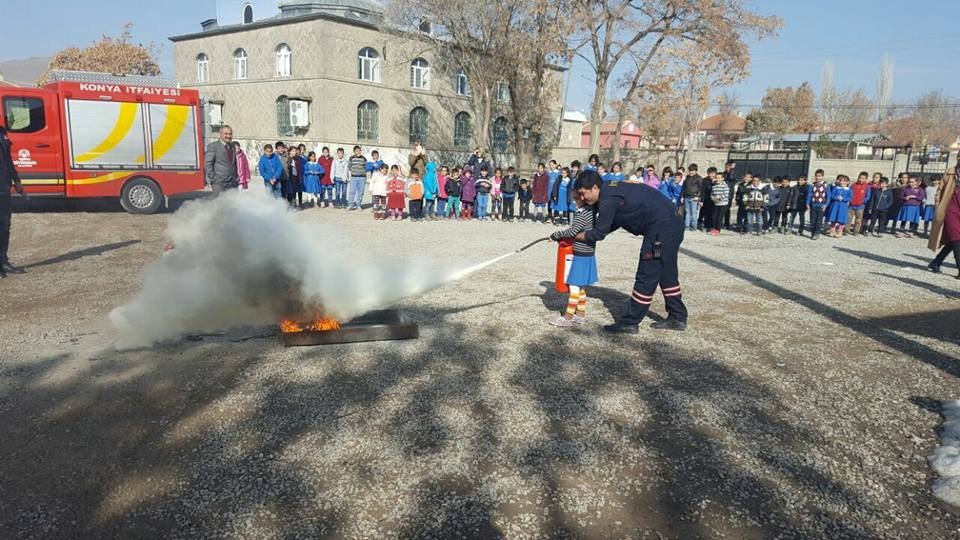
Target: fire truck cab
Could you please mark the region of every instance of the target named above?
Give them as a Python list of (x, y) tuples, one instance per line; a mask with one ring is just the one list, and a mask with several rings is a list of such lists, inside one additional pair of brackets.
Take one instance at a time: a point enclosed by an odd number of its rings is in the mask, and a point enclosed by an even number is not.
[(119, 197), (122, 207), (130, 213), (149, 214), (158, 210), (170, 195), (199, 190), (204, 188), (201, 107), (199, 92), (180, 88), (175, 83), (154, 77), (121, 76), (93, 73), (55, 71), (45, 88), (0, 87), (0, 123), (7, 128), (15, 165), (28, 195), (75, 198), (88, 197)]

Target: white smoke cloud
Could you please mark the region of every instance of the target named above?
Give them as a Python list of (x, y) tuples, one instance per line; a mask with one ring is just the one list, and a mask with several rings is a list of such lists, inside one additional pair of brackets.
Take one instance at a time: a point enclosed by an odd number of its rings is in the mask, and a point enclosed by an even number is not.
[(234, 192), (212, 199), (187, 204), (170, 218), (168, 235), (175, 248), (144, 269), (142, 290), (128, 303), (111, 311), (110, 318), (119, 334), (118, 346), (143, 346), (193, 333), (218, 331), (242, 326), (275, 324), (281, 318), (320, 311), (345, 321), (369, 311), (395, 304), (398, 300), (436, 287), (465, 273), (449, 273), (430, 268), (424, 261), (410, 260), (391, 264), (363, 261), (365, 255), (346, 239), (339, 248), (331, 242), (329, 230), (321, 231), (317, 225), (297, 221), (284, 202), (262, 195)]

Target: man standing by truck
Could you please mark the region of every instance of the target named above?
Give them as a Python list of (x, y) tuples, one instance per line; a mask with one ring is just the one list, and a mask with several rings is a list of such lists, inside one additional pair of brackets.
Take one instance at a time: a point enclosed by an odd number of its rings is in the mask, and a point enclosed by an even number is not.
[(214, 193), (218, 194), (228, 189), (235, 189), (239, 186), (236, 156), (236, 152), (232, 138), (232, 127), (224, 126), (220, 129), (218, 141), (209, 144), (206, 149), (205, 158), (205, 171), (206, 181), (211, 187)]
[(0, 124), (0, 278), (5, 278), (7, 273), (23, 273), (23, 270), (12, 266), (8, 259), (8, 251), (11, 223), (12, 211), (11, 188), (15, 189), (18, 194), (25, 197), (19, 176), (13, 162), (11, 141), (7, 136), (6, 128)]

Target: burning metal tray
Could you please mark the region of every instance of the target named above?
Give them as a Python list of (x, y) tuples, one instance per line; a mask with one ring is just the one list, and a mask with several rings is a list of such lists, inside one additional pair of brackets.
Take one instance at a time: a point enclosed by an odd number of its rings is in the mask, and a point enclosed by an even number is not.
[(418, 325), (409, 321), (396, 310), (382, 310), (368, 313), (341, 325), (340, 329), (323, 331), (307, 330), (299, 332), (281, 333), (283, 344), (288, 347), (326, 345), (365, 342), (415, 339), (419, 338), (419, 330)]

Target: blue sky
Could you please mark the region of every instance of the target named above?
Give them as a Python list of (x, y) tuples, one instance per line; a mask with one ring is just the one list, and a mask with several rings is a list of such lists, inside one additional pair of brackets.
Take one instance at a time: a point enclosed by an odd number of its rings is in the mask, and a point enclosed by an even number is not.
[[(762, 13), (779, 15), (786, 22), (778, 36), (750, 46), (753, 56), (750, 78), (734, 87), (742, 105), (758, 104), (767, 87), (799, 84), (808, 80), (819, 90), (823, 64), (828, 59), (833, 60), (835, 87), (863, 88), (871, 96), (875, 93), (876, 79), (884, 52), (894, 61), (894, 102), (905, 102), (928, 90), (941, 89), (960, 100), (960, 68), (954, 65), (956, 44), (960, 39), (960, 0), (893, 1), (875, 0), (753, 0), (752, 4)], [(65, 46), (87, 44), (105, 33), (116, 34), (125, 22), (133, 22), (135, 41), (162, 45), (161, 65), (166, 74), (172, 73), (172, 45), (166, 37), (197, 31), (202, 20), (216, 16), (216, 0), (166, 0), (162, 2), (133, 2), (129, 0), (86, 0), (82, 2), (55, 2), (44, 14), (31, 17), (29, 22), (6, 24), (0, 35), (0, 60), (52, 55)], [(573, 65), (568, 101), (568, 108), (587, 111), (592, 95), (589, 67), (579, 61)], [(0, 0), (0, 14), (24, 13), (23, 3), (12, 0)]]

